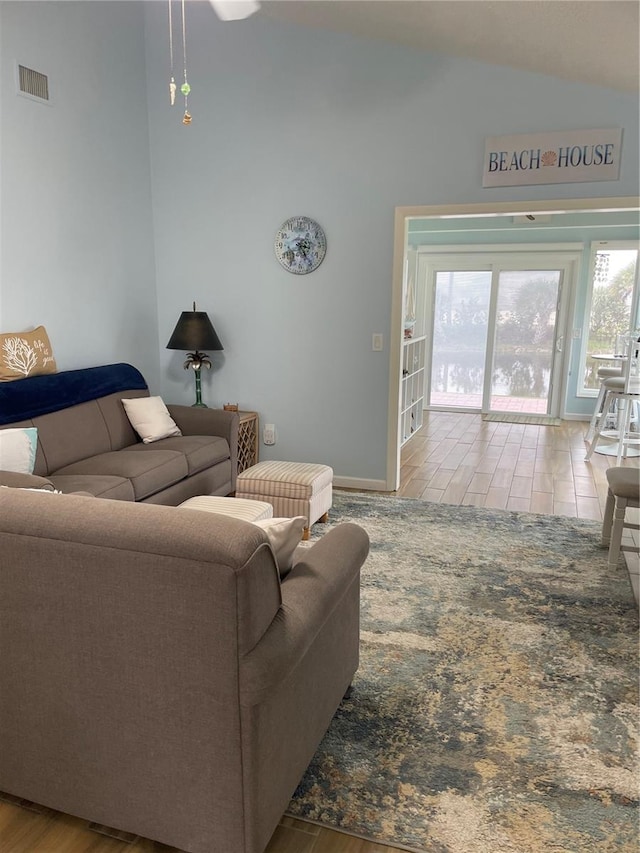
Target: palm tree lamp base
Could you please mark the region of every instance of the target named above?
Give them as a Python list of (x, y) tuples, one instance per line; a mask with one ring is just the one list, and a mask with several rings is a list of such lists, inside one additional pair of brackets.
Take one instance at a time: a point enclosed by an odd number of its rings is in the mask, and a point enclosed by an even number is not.
[(202, 402), (201, 387), (201, 366), (196, 367), (194, 364), (189, 364), (194, 368), (195, 378), (196, 400), (192, 407), (196, 407), (207, 408), (208, 406)]

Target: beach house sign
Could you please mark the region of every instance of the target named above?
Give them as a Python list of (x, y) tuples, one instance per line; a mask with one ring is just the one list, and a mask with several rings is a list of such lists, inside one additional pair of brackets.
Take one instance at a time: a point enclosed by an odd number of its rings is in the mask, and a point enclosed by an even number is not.
[(618, 179), (620, 166), (622, 129), (598, 129), (490, 137), (486, 138), (482, 186), (489, 187), (576, 182), (587, 182)]

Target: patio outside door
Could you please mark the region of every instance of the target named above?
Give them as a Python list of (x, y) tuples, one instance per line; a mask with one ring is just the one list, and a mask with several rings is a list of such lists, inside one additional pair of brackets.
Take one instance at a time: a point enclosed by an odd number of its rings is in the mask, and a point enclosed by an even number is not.
[(562, 334), (567, 300), (562, 298), (564, 277), (571, 274), (570, 263), (556, 254), (536, 253), (535, 257), (503, 253), (492, 257), (482, 256), (429, 258), (424, 260), (428, 303), (426, 328), (431, 330), (427, 359), (426, 405), (430, 408), (558, 416), (560, 404), (560, 381), (564, 340)]

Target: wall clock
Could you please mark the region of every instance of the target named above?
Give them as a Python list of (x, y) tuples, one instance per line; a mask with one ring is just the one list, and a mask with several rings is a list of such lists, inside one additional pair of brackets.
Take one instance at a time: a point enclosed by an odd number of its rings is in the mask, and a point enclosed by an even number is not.
[(309, 273), (316, 269), (323, 261), (326, 251), (326, 238), (322, 227), (312, 219), (304, 216), (296, 216), (285, 221), (277, 232), (275, 239), (275, 254), (281, 265), (289, 272), (301, 275)]

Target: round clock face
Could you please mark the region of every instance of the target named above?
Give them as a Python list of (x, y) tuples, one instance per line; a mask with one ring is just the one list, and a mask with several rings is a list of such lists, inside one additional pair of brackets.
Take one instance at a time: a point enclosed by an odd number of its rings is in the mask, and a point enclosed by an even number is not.
[(316, 269), (323, 261), (326, 251), (326, 238), (323, 230), (319, 224), (308, 217), (300, 216), (291, 218), (284, 222), (276, 234), (275, 243), (275, 254), (281, 265), (288, 271), (294, 274), (306, 274)]

